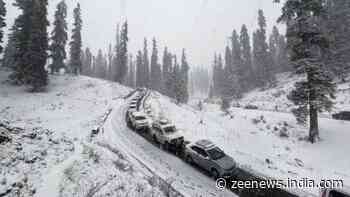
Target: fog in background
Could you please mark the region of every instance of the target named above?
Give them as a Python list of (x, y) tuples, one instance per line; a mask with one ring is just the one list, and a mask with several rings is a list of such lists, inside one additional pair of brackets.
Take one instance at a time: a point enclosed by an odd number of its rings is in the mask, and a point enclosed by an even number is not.
[[(146, 37), (151, 41), (154, 36), (159, 42), (160, 54), (162, 54), (163, 48), (166, 45), (174, 52), (180, 55), (182, 48), (186, 48), (191, 65), (211, 65), (214, 52), (223, 52), (225, 44), (228, 44), (228, 38), (234, 28), (239, 30), (244, 22), (248, 27), (250, 33), (257, 28), (257, 12), (259, 8), (263, 9), (267, 19), (269, 33), (281, 12), (281, 5), (272, 3), (272, 0), (159, 0), (66, 0), (69, 10), (69, 32), (71, 31), (72, 17), (72, 11), (77, 2), (81, 2), (83, 22), (83, 43), (84, 47), (90, 47), (94, 53), (100, 48), (106, 51), (110, 43), (115, 44), (116, 24), (126, 18), (129, 23), (129, 48), (130, 52), (134, 53), (143, 47), (143, 38)], [(7, 15), (7, 22), (8, 28), (12, 26), (14, 20), (19, 12), (12, 4), (15, 0), (6, 0), (8, 14)], [(52, 24), (56, 4), (61, 0), (49, 0), (49, 11), (50, 15), (49, 19)], [(284, 31), (282, 26), (281, 30)]]

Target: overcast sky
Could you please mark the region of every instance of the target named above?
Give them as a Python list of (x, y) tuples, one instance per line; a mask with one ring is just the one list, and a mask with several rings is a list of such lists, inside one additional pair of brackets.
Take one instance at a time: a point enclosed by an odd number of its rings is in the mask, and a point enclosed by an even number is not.
[[(83, 41), (84, 47), (89, 47), (95, 52), (100, 48), (107, 52), (108, 45), (115, 42), (116, 26), (117, 22), (127, 18), (129, 25), (129, 35), (130, 39), (129, 50), (133, 53), (142, 48), (143, 42), (143, 38), (146, 37), (150, 40), (154, 37), (160, 42), (160, 54), (162, 54), (164, 45), (169, 47), (172, 51), (180, 55), (182, 48), (186, 48), (191, 65), (206, 65), (211, 64), (214, 52), (222, 52), (233, 29), (240, 30), (241, 25), (244, 23), (248, 26), (250, 33), (257, 27), (257, 9), (262, 8), (265, 12), (268, 23), (268, 30), (271, 30), (281, 11), (281, 5), (272, 3), (272, 0), (66, 0), (69, 7), (69, 18), (68, 22), (72, 24), (72, 10), (77, 2), (81, 2), (83, 21)], [(12, 5), (13, 0), (6, 0), (8, 11), (8, 26), (12, 25), (15, 18), (18, 12)], [(61, 0), (49, 0), (50, 23), (53, 21), (53, 15), (56, 4)]]

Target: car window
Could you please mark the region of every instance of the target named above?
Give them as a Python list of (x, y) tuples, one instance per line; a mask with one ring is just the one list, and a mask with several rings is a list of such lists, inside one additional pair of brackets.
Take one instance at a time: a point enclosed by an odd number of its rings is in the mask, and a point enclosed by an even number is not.
[(207, 150), (208, 153), (213, 160), (217, 160), (222, 158), (226, 155), (225, 154), (222, 150), (217, 147), (215, 147), (215, 148)]
[(164, 130), (165, 133), (174, 133), (176, 130), (177, 129), (173, 126), (169, 127), (165, 127)]
[(142, 116), (138, 116), (134, 118), (137, 120), (145, 120), (146, 118)]
[(191, 148), (196, 152), (203, 157), (208, 157), (208, 154), (202, 149), (196, 146), (192, 146)]

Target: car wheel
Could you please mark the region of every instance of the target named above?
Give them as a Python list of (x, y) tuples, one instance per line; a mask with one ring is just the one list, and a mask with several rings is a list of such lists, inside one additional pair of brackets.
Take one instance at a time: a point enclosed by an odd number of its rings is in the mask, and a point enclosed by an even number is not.
[(190, 157), (192, 156), (187, 156), (186, 158), (186, 162), (192, 165), (194, 163), (192, 158)]
[(169, 143), (167, 142), (165, 142), (162, 147), (164, 150), (169, 150)]
[(218, 179), (219, 178), (219, 174), (217, 170), (216, 169), (212, 169), (211, 171), (211, 175), (214, 179)]

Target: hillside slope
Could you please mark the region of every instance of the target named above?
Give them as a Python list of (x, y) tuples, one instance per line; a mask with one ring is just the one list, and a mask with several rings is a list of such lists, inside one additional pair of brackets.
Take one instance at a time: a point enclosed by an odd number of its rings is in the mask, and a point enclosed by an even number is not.
[(112, 148), (114, 139), (109, 139), (108, 143), (100, 144), (97, 139), (91, 138), (91, 131), (102, 124), (102, 119), (106, 116), (106, 112), (116, 106), (124, 104), (123, 99), (131, 90), (118, 84), (96, 79), (81, 76), (77, 77), (67, 76), (50, 76), (50, 84), (47, 92), (34, 94), (28, 93), (21, 87), (12, 86), (6, 82), (8, 73), (0, 70), (0, 178), (0, 196), (12, 196), (16, 194), (27, 197), (32, 196), (39, 197), (108, 196), (166, 196), (169, 192), (165, 183), (151, 173), (147, 173), (126, 156), (120, 150)]
[[(291, 75), (291, 73), (284, 73), (277, 75), (277, 87), (271, 88), (264, 90), (257, 89), (250, 92), (244, 95), (243, 98), (234, 103), (235, 104), (239, 103), (242, 106), (253, 105), (258, 106), (260, 110), (264, 110), (284, 112), (290, 112), (293, 105), (287, 98), (287, 96), (294, 87), (295, 82), (300, 81), (300, 77)], [(338, 88), (336, 96), (335, 105), (333, 112), (337, 112), (339, 111), (346, 110), (350, 111), (350, 82), (346, 83), (338, 84)], [(322, 115), (330, 115), (326, 113)]]

